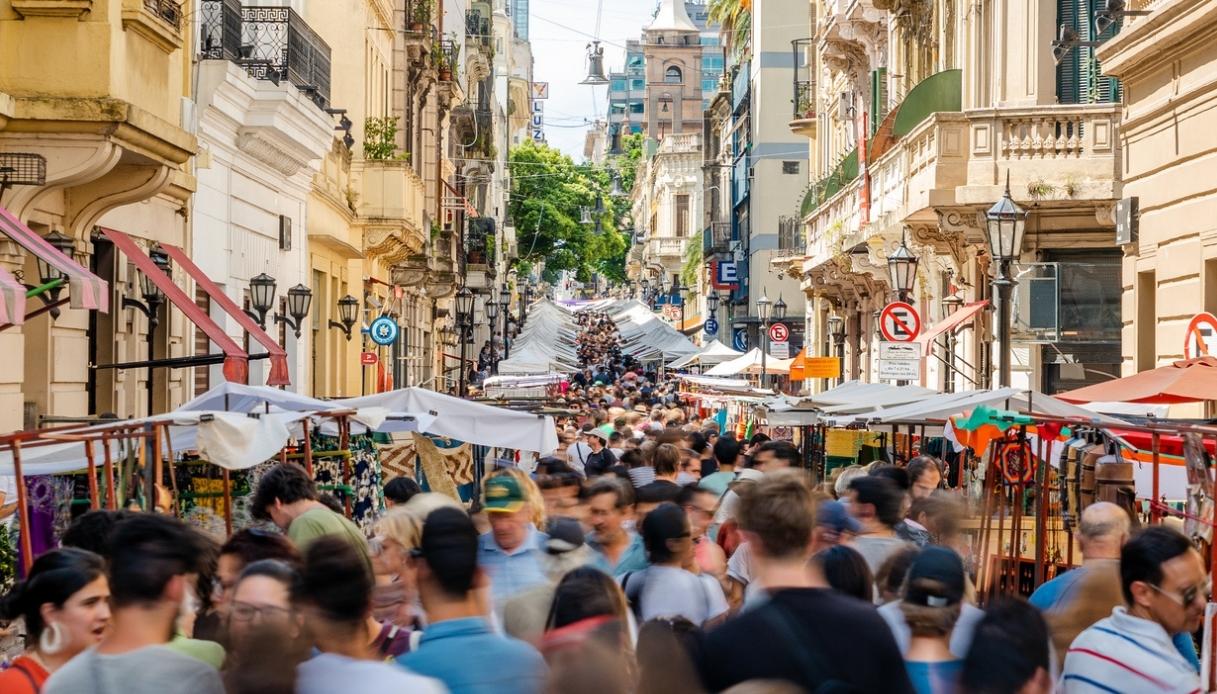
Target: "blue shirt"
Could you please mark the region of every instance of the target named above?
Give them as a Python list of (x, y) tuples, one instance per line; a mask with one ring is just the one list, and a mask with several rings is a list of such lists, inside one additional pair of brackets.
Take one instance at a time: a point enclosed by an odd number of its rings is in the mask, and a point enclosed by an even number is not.
[(496, 611), (500, 616), (507, 599), (533, 586), (549, 583), (541, 562), (546, 536), (530, 524), (526, 536), (520, 546), (509, 552), (500, 548), (494, 539), (492, 531), (479, 537), (478, 562), (491, 581), (491, 593)]
[(963, 660), (950, 660), (952, 661), (930, 662), (906, 661), (906, 667), (911, 683), (918, 694), (954, 694), (961, 691), (960, 682)]
[(415, 673), (440, 680), (452, 694), (533, 694), (542, 691), (547, 673), (545, 661), (537, 650), (523, 641), (493, 633), (485, 618), (471, 617), (438, 622), (426, 627), (417, 649), (398, 658), (396, 662)]
[(595, 538), (593, 533), (589, 533), (586, 538), (587, 545), (596, 552), (596, 559), (591, 565), (614, 577), (619, 577), (627, 573), (644, 569), (649, 566), (644, 544), (640, 533), (629, 531), (630, 542), (620, 556), (616, 564), (612, 563), (603, 551), (602, 546)]
[[(1068, 571), (1042, 584), (1029, 596), (1029, 602), (1041, 611), (1046, 613), (1062, 607), (1071, 598), (1080, 579), (1084, 576), (1085, 566)], [(1177, 651), (1199, 672), (1200, 664), (1193, 639), (1189, 633), (1172, 634), (1172, 641)]]

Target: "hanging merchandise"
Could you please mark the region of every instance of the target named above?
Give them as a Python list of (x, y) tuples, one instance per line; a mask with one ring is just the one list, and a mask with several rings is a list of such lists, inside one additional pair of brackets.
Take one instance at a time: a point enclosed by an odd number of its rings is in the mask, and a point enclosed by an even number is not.
[[(365, 530), (374, 523), (383, 504), (381, 497), (383, 488), (381, 467), (373, 437), (367, 434), (351, 435), (348, 446), (349, 462), (344, 460), (348, 454), (338, 450), (338, 438), (312, 433), (311, 438), (314, 453), (315, 479), (320, 490), (333, 492), (340, 500), (351, 499), (351, 520)], [(349, 481), (344, 480), (344, 462), (349, 465)]]
[(1187, 478), (1188, 482), (1185, 524), (1185, 533), (1189, 538), (1210, 543), (1212, 539), (1213, 527), (1211, 522), (1214, 516), (1214, 497), (1213, 484), (1210, 477), (1211, 459), (1204, 448), (1202, 436), (1193, 432), (1183, 433)]
[(1004, 442), (999, 450), (997, 463), (1001, 471), (1004, 481), (1010, 485), (1028, 485), (1035, 479), (1037, 461), (1028, 448), (1024, 440)]

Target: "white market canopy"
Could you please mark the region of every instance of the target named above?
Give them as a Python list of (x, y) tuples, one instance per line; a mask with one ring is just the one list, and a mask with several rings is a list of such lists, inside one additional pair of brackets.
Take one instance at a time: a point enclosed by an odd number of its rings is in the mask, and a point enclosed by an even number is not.
[(743, 356), (744, 353), (737, 351), (715, 339), (703, 347), (697, 353), (680, 358), (668, 364), (668, 368), (678, 369), (696, 365), (704, 366), (717, 364)]
[(1126, 423), (1112, 417), (1094, 412), (1033, 390), (1014, 388), (1004, 388), (995, 390), (976, 390), (945, 394), (936, 394), (915, 402), (889, 407), (881, 407), (862, 412), (826, 417), (827, 421), (837, 426), (860, 422), (876, 425), (883, 424), (932, 422), (942, 422), (952, 416), (959, 415), (981, 406), (987, 406), (1028, 415), (1034, 414), (1076, 418), (1098, 426), (1120, 426)]
[[(706, 371), (706, 375), (715, 376), (732, 376), (740, 374), (757, 375), (762, 374), (762, 353), (760, 348), (754, 348), (747, 353), (734, 359), (719, 364)], [(764, 372), (768, 374), (777, 374), (781, 375), (789, 373), (793, 359), (778, 359), (771, 355), (766, 355), (764, 361)]]
[(509, 357), (499, 362), (497, 371), (502, 375), (547, 374), (552, 372), (569, 373), (577, 370), (579, 361), (575, 344), (578, 328), (570, 310), (544, 298), (530, 305), (525, 322), (512, 342)]

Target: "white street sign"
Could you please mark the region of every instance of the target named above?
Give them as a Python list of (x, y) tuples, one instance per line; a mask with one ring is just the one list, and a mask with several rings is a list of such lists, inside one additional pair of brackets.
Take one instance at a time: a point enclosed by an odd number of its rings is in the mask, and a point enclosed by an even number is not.
[(775, 342), (770, 344), (770, 355), (779, 359), (789, 359), (789, 342)]
[(916, 343), (902, 342), (880, 341), (879, 346), (879, 380), (918, 381), (921, 377), (921, 360), (920, 345)]

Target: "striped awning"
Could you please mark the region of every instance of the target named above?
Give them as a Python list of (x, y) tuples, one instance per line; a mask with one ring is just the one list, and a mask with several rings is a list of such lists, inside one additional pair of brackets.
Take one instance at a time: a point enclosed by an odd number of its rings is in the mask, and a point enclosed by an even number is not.
[(18, 325), (24, 322), (26, 296), (26, 288), (7, 270), (0, 266), (0, 325)]
[(109, 228), (99, 227), (102, 234), (107, 238), (133, 262), (139, 270), (157, 286), (171, 305), (175, 306), (214, 343), (220, 348), (224, 355), (223, 370), (225, 380), (243, 384), (248, 383), (248, 355), (220, 326), (159, 268), (147, 254), (125, 233)]
[[(109, 306), (109, 295), (106, 282), (77, 263), (45, 240), (4, 207), (0, 205), (0, 231), (30, 253), (65, 275), (67, 279), (71, 307), (108, 312)], [(12, 314), (10, 305), (7, 310)]]
[(291, 384), (286, 351), (262, 327), (219, 287), (178, 247), (167, 244), (161, 244), (161, 248), (198, 284), (219, 307), (233, 318), (255, 340), (266, 348), (269, 355), (270, 367), (266, 385), (271, 386), (285, 386)]

